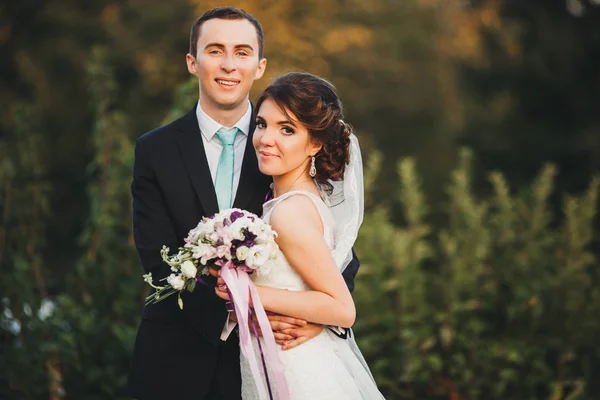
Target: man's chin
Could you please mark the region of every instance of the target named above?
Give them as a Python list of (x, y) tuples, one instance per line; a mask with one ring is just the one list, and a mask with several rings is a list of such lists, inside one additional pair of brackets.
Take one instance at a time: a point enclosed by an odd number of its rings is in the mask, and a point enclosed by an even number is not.
[(217, 108), (226, 111), (236, 109), (247, 103), (247, 96), (241, 98), (238, 96), (234, 98), (224, 98), (216, 99), (214, 104)]

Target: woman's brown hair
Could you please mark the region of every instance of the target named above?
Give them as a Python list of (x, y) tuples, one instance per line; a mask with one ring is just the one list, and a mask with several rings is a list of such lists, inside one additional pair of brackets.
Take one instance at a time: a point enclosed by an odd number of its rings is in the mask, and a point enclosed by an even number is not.
[(314, 179), (320, 183), (326, 184), (327, 180), (337, 181), (342, 179), (346, 165), (349, 161), (349, 152), (351, 128), (343, 120), (343, 107), (332, 84), (324, 79), (308, 73), (298, 72), (291, 72), (278, 77), (269, 85), (259, 97), (256, 104), (257, 111), (266, 99), (272, 100), (289, 119), (291, 114), (307, 129), (312, 139), (323, 146), (315, 156), (316, 175)]

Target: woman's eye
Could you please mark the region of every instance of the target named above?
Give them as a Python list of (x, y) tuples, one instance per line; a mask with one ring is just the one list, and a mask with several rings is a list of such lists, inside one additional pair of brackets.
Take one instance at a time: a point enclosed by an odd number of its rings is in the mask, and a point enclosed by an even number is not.
[(256, 123), (256, 127), (259, 129), (264, 129), (266, 128), (266, 124), (262, 121), (257, 121)]
[(282, 126), (282, 130), (285, 135), (291, 135), (295, 133), (293, 129), (284, 126), (283, 128)]

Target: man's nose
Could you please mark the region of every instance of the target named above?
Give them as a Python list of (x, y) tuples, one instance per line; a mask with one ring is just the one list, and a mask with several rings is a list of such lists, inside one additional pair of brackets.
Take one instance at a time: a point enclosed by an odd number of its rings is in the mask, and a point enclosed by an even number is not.
[(229, 72), (230, 72), (234, 71), (236, 67), (235, 63), (235, 59), (231, 55), (227, 55), (222, 58), (222, 63), (221, 67), (224, 71)]

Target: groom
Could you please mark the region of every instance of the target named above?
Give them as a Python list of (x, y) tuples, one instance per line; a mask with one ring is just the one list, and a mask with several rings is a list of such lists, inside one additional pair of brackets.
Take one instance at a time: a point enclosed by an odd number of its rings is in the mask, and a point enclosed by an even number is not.
[[(160, 249), (164, 244), (173, 250), (182, 245), (187, 233), (204, 217), (230, 207), (245, 209), (260, 215), (271, 179), (259, 172), (252, 140), (255, 124), (249, 93), (254, 81), (261, 78), (266, 68), (266, 60), (263, 55), (264, 39), (261, 25), (253, 16), (240, 9), (229, 7), (220, 7), (208, 11), (195, 21), (191, 31), (189, 52), (186, 56), (188, 71), (199, 79), (199, 102), (182, 118), (145, 134), (136, 141), (132, 189), (135, 243), (145, 272), (151, 272), (156, 281), (170, 274), (170, 269), (160, 258)], [(209, 286), (197, 285), (193, 293), (183, 292), (184, 309), (180, 310), (175, 296), (145, 307), (136, 339), (128, 387), (130, 396), (140, 400), (241, 399), (241, 385), (238, 336), (230, 333), (234, 324), (229, 321), (224, 302), (214, 293), (215, 278), (209, 277)], [(288, 338), (292, 327), (296, 345), (317, 335), (323, 327), (282, 316), (271, 316), (271, 325), (278, 339)], [(353, 289), (353, 280), (359, 266), (355, 258), (343, 273), (349, 287)]]

